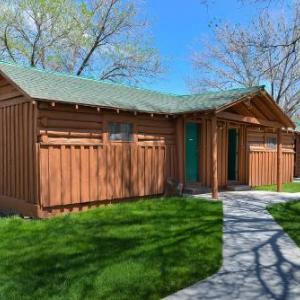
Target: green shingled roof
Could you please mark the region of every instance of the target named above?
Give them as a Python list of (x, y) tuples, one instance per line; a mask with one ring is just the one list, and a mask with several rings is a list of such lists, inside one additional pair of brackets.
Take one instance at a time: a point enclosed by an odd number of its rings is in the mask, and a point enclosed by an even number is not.
[(156, 113), (167, 113), (172, 114), (196, 111), (203, 111), (215, 109), (227, 104), (231, 103), (243, 97), (257, 92), (264, 88), (260, 86), (249, 88), (243, 88), (217, 92), (211, 92), (194, 95), (176, 95), (163, 93), (116, 84), (54, 72), (51, 72), (4, 62), (0, 62), (0, 71), (22, 89), (26, 94), (35, 99), (63, 102), (122, 109), (126, 110)]

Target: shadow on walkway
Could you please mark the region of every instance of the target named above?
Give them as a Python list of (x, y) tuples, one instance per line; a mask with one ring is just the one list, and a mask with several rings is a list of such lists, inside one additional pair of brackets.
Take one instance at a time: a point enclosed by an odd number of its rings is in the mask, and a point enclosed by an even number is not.
[(188, 288), (182, 290), (166, 298), (169, 299), (239, 299), (244, 300), (253, 299), (273, 299), (277, 300), (288, 299), (300, 299), (300, 250), (297, 246), (274, 220), (266, 209), (266, 205), (276, 203), (300, 199), (300, 194), (283, 194), (264, 192), (252, 191), (250, 192), (228, 192), (221, 195), (224, 205), (223, 266), (217, 274)]

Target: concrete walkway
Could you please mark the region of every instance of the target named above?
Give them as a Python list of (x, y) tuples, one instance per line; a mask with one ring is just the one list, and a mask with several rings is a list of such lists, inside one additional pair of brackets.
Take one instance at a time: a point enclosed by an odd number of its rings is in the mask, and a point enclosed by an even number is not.
[(255, 300), (266, 299), (300, 299), (300, 250), (297, 246), (274, 220), (265, 208), (268, 204), (300, 199), (300, 193), (294, 194), (252, 191), (248, 192), (228, 192), (221, 194), (224, 205), (223, 265), (219, 272), (211, 277), (165, 298), (169, 300), (190, 299), (211, 299), (230, 300), (237, 299), (246, 300), (251, 299)]

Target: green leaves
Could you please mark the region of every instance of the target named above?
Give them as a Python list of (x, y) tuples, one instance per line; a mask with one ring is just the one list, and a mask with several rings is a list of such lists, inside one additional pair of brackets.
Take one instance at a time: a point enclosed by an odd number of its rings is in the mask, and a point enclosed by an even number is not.
[(68, 0), (18, 0), (10, 1), (6, 0), (0, 3), (5, 9), (5, 14), (0, 15), (0, 58), (4, 60), (11, 60), (44, 68), (107, 79), (107, 80), (135, 82), (156, 76), (162, 71), (159, 55), (148, 42), (149, 38), (146, 19), (141, 15), (139, 1), (135, 0), (126, 1), (114, 0), (80, 0), (76, 1)]

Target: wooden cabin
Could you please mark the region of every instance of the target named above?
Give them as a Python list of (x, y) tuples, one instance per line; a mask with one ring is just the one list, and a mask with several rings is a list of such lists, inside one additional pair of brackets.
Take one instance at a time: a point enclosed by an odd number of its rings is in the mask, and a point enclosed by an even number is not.
[(35, 217), (46, 217), (61, 213), (76, 211), (123, 199), (164, 194), (167, 178), (174, 178), (186, 185), (191, 184), (212, 189), (214, 199), (218, 197), (218, 189), (233, 184), (243, 184), (253, 186), (277, 183), (279, 191), (282, 183), (292, 181), (294, 166), (294, 139), (292, 131), (294, 124), (262, 87), (256, 87), (184, 96), (167, 94), (113, 84), (1, 62), (0, 67), (0, 174), (0, 209)]

